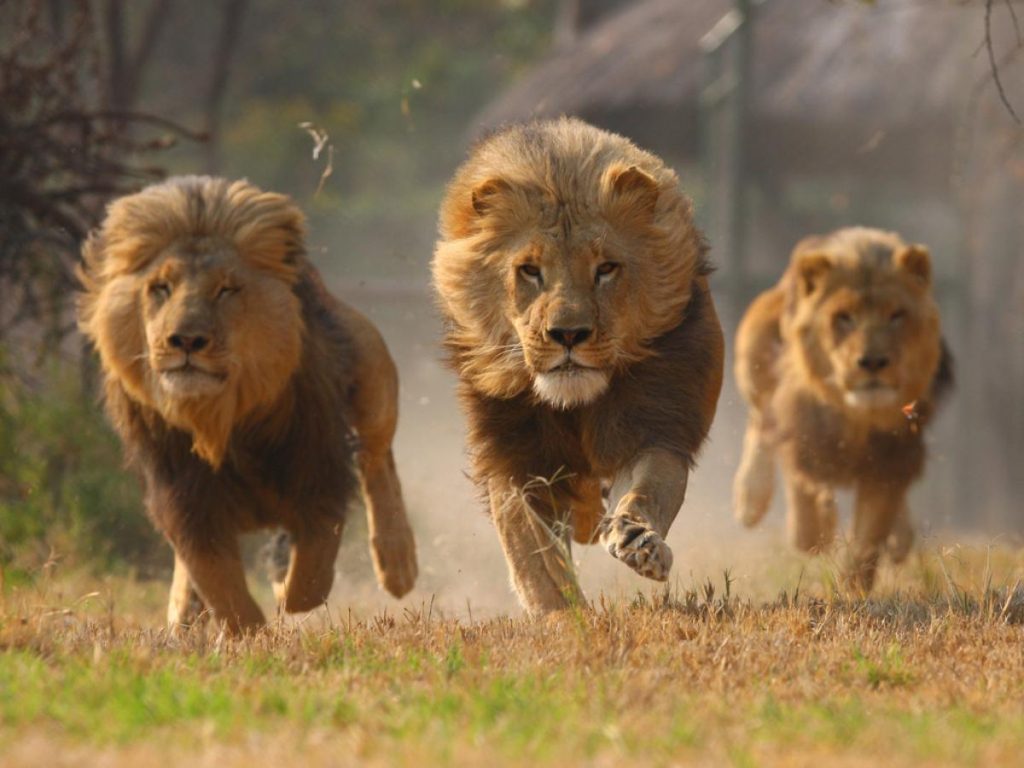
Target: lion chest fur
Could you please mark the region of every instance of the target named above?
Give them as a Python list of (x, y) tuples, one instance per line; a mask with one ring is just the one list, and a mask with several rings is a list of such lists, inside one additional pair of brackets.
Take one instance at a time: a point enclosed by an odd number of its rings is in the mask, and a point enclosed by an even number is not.
[(118, 378), (107, 378), (106, 409), (125, 444), (130, 462), (142, 472), (147, 486), (147, 508), (156, 525), (179, 547), (198, 549), (212, 548), (240, 531), (280, 525), (300, 536), (326, 523), (340, 524), (355, 487), (352, 453), (354, 440), (346, 415), (351, 387), (352, 352), (350, 340), (324, 300), (319, 286), (306, 276), (295, 286), (306, 329), (300, 364), (277, 401), (244, 419), (233, 427), (222, 463), (216, 468), (195, 453), (191, 433), (168, 423), (158, 411), (131, 398)]
[(780, 392), (778, 400), (780, 420), (775, 426), (781, 457), (795, 470), (819, 481), (839, 485), (849, 485), (859, 480), (887, 481), (895, 477), (906, 483), (919, 476), (924, 468), (925, 450), (921, 420), (894, 420), (892, 425), (884, 429), (867, 427), (851, 419), (843, 410), (816, 397), (811, 392), (798, 390), (793, 392)]
[(645, 448), (664, 448), (692, 460), (697, 455), (709, 429), (715, 408), (706, 408), (706, 401), (720, 375), (719, 327), (706, 289), (695, 287), (682, 323), (652, 342), (653, 354), (613, 378), (605, 395), (585, 406), (562, 410), (540, 401), (530, 391), (507, 399), (489, 397), (463, 381), (461, 395), (469, 416), (475, 468), (481, 479), (490, 476), (508, 478), (521, 485), (534, 477), (551, 478), (567, 474), (609, 478)]

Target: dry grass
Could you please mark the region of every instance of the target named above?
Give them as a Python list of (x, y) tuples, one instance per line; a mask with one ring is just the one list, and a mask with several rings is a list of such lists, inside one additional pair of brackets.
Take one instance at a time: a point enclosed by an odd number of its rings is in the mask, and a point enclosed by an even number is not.
[(33, 587), (5, 588), (0, 606), (0, 765), (58, 765), (301, 764), (679, 765), (1017, 765), (1024, 748), (1024, 591), (1017, 586), (1024, 560), (1016, 550), (924, 554), (881, 594), (865, 602), (831, 593), (828, 578), (800, 579), (767, 602), (735, 596), (728, 576), (692, 589), (657, 592), (537, 621), (503, 618), (473, 622), (440, 615), (428, 604), (404, 612), (361, 616), (317, 614), (302, 625), (281, 623), (256, 636), (235, 643), (202, 631), (175, 640), (158, 629), (163, 587), (112, 580), (90, 595), (88, 582), (42, 576)]

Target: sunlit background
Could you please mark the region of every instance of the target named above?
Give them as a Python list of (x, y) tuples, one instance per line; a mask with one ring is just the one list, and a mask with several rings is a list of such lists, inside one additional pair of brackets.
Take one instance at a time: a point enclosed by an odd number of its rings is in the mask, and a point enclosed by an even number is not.
[[(500, 549), (467, 468), (454, 375), (443, 366), (429, 284), (429, 266), (443, 186), (473, 141), (501, 124), (537, 116), (577, 115), (664, 156), (694, 199), (717, 266), (712, 285), (728, 340), (747, 301), (778, 278), (798, 238), (854, 223), (891, 229), (932, 249), (946, 336), (957, 360), (958, 389), (928, 437), (931, 464), (913, 494), (913, 513), (926, 537), (971, 535), (1015, 541), (1024, 527), (1024, 132), (1014, 114), (1024, 117), (1024, 2), (752, 0), (383, 0), (366, 2), (223, 0), (208, 3), (3, 0), (0, 8), (0, 363), (0, 562), (13, 580), (56, 555), (85, 567), (166, 576), (171, 552), (148, 530), (135, 483), (120, 470), (119, 450), (95, 406), (95, 369), (72, 325), (72, 271), (78, 242), (110, 196), (167, 173), (211, 173), (241, 178), (291, 195), (309, 215), (309, 252), (337, 294), (369, 315), (383, 331), (403, 377), (397, 459), (419, 545), (422, 578), (410, 602), (435, 599), (448, 610), (488, 613), (515, 608)], [(676, 554), (676, 578), (687, 584), (730, 569), (740, 584), (753, 588), (751, 560), (767, 561), (784, 546), (780, 498), (762, 529), (746, 532), (732, 518), (729, 496), (746, 414), (728, 375), (715, 426), (669, 540)], [(380, 605), (365, 549), (365, 527), (354, 509), (332, 602)], [(577, 551), (587, 589), (626, 593), (646, 585), (596, 547)]]

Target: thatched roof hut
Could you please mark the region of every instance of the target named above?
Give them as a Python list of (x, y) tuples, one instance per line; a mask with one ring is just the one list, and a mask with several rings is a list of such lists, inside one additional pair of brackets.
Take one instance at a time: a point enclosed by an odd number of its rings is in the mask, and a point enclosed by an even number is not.
[[(995, 94), (986, 56), (975, 55), (984, 38), (984, 8), (982, 3), (943, 2), (913, 3), (902, 0), (880, 0), (874, 4), (768, 0), (755, 8), (750, 139), (765, 151), (750, 154), (765, 171), (850, 163), (862, 173), (915, 163), (914, 173), (949, 173), (950, 167), (934, 161), (954, 144), (964, 113), (980, 91), (989, 98)], [(578, 115), (623, 132), (652, 147), (680, 158), (698, 153), (699, 111), (704, 69), (701, 40), (734, 5), (728, 1), (642, 0), (606, 17), (573, 43), (559, 49), (480, 113), (472, 128), (477, 132), (532, 116)], [(1012, 29), (1000, 18), (995, 31), (1004, 51), (1012, 47)], [(1005, 74), (1024, 97), (1024, 80), (1018, 71), (1024, 62), (1019, 61)]]

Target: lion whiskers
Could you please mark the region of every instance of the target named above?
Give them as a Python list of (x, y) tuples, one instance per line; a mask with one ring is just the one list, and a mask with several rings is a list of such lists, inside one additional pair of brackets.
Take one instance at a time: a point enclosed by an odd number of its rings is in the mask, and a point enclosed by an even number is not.
[(524, 360), (524, 353), (522, 344), (511, 344), (496, 348), (498, 351), (495, 357), (495, 362), (500, 365), (522, 363)]

